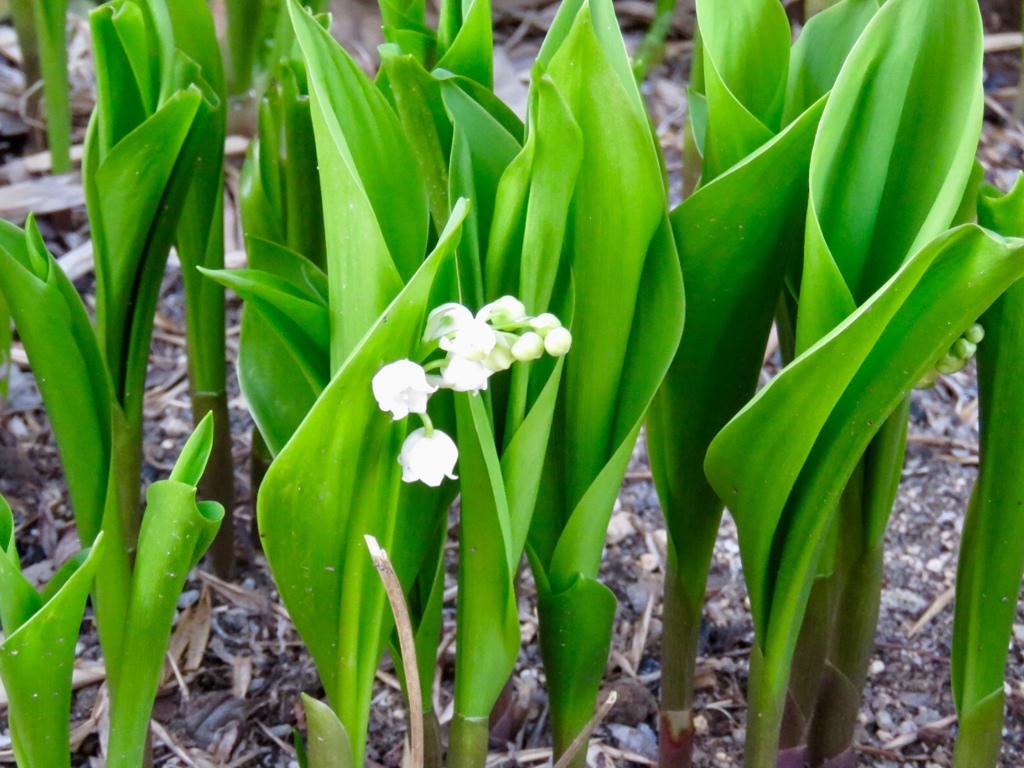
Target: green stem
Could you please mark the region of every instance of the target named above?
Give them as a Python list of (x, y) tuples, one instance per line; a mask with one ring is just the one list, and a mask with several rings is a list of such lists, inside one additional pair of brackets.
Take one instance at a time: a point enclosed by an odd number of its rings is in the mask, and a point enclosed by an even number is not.
[(666, 570), (663, 604), (663, 633), (659, 728), (659, 768), (691, 768), (694, 743), (693, 715), (695, 664), (698, 651), (702, 605), (693, 606), (689, 600), (678, 573), (673, 567)]
[(214, 421), (214, 439), (213, 448), (205, 471), (198, 487), (200, 499), (218, 501), (225, 508), (225, 515), (217, 535), (209, 551), (209, 562), (215, 574), (224, 579), (230, 579), (233, 575), (235, 560), (234, 531), (234, 487), (232, 445), (226, 391), (214, 392), (193, 392), (191, 396), (194, 425), (198, 425), (207, 414), (212, 412)]
[[(102, 649), (106, 660), (120, 659), (129, 604), (132, 568), (141, 520), (139, 482), (141, 463), (140, 437), (128, 424), (120, 410), (115, 405), (113, 415), (110, 477), (102, 527), (106, 541), (97, 572), (93, 600)], [(117, 664), (108, 663), (107, 682), (112, 696), (118, 685)]]
[(775, 768), (779, 747), (780, 732), (787, 694), (786, 677), (777, 675), (765, 658), (759, 645), (755, 643), (751, 648), (746, 737), (744, 760), (745, 768)]
[(470, 718), (457, 714), (452, 719), (448, 750), (447, 768), (484, 768), (488, 752), (489, 730), (489, 723), (488, 718)]
[[(42, 78), (41, 67), (32, 0), (10, 0), (10, 10), (13, 23), (17, 34), (19, 46), (22, 56), (21, 68), (24, 76), (26, 89), (31, 87)], [(28, 105), (28, 113), (33, 116), (38, 112), (39, 92), (35, 92)], [(32, 130), (30, 134), (32, 145), (36, 145), (41, 138), (38, 131)]]
[(904, 457), (910, 401), (907, 397), (886, 421), (870, 444), (848, 485), (840, 505), (838, 543), (834, 568), (837, 593), (830, 626), (828, 662), (824, 669), (808, 737), (810, 765), (818, 766), (847, 753), (852, 746), (863, 689), (874, 647), (883, 572), (884, 534), (896, 496)]
[(677, 0), (657, 0), (655, 17), (637, 49), (633, 59), (634, 73), (639, 84), (644, 80), (660, 65), (665, 53), (665, 42), (671, 28)]
[(424, 711), (424, 760), (422, 768), (444, 768), (444, 755), (441, 726), (436, 713), (432, 709)]
[(262, 550), (262, 540), (259, 532), (257, 515), (255, 514), (259, 490), (272, 460), (271, 454), (263, 436), (258, 427), (254, 426), (251, 435), (250, 476), (250, 494), (252, 510), (251, 535), (253, 545), (257, 550)]
[(67, 173), (72, 170), (70, 153), (71, 141), (71, 118), (66, 39), (66, 1), (54, 0), (33, 0), (36, 38), (41, 55), (40, 60), (47, 115), (48, 144), (51, 155), (52, 172), (56, 174)]

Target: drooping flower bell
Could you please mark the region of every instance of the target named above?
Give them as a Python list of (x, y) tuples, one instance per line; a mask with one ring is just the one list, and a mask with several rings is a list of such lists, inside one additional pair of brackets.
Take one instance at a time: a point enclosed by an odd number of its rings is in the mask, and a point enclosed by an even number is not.
[(382, 410), (392, 413), (392, 419), (396, 421), (406, 417), (410, 413), (425, 414), (430, 395), (437, 391), (438, 387), (431, 385), (428, 381), (423, 367), (407, 359), (403, 359), (386, 365), (377, 372), (372, 381), (373, 394)]
[(406, 482), (420, 481), (431, 487), (438, 487), (445, 478), (458, 479), (453, 472), (458, 458), (458, 449), (451, 437), (440, 430), (434, 428), (429, 435), (426, 428), (419, 428), (409, 434), (403, 444), (398, 461), (402, 468), (402, 479)]

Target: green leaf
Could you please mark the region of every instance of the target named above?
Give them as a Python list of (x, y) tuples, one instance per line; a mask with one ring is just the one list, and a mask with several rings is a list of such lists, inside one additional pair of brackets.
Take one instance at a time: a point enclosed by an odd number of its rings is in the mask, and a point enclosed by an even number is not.
[[(258, 518), (264, 548), (283, 599), (318, 668), (330, 702), (352, 740), (356, 765), (361, 761), (375, 670), (391, 627), (384, 593), (365, 548), (364, 534), (372, 534), (392, 555), (396, 569), (412, 580), (422, 563), (404, 564), (408, 549), (390, 546), (396, 530), (419, 513), (413, 504), (399, 501), (400, 468), (396, 460), (407, 425), (393, 422), (378, 408), (369, 383), (381, 365), (402, 358), (415, 359), (429, 308), (457, 298), (453, 259), (467, 205), (458, 204), (434, 252), (381, 316), (337, 373), (266, 474), (258, 500)], [(436, 496), (450, 493), (443, 486), (432, 493), (421, 492), (420, 507), (435, 510)], [(418, 536), (425, 528), (420, 524), (414, 530)]]
[[(208, 277), (230, 288), (247, 302), (248, 307), (259, 314), (279, 340), (284, 351), (290, 354), (286, 364), (297, 365), (311, 388), (318, 392), (323, 389), (329, 377), (330, 312), (324, 298), (312, 289), (309, 283), (310, 276), (317, 274), (314, 266), (301, 256), (269, 243), (250, 241), (250, 250), (260, 250), (268, 263), (269, 270), (200, 270)], [(265, 350), (257, 349), (257, 354)]]
[(212, 442), (212, 421), (208, 416), (183, 451), (172, 476), (184, 478), (186, 482), (173, 479), (154, 483), (147, 491), (147, 510), (141, 528), (120, 658), (108, 661), (118, 666), (117, 679), (123, 682), (113, 689), (111, 703), (111, 722), (108, 763), (111, 768), (134, 768), (142, 763), (151, 712), (162, 672), (177, 603), (189, 571), (196, 565), (214, 539), (224, 515), (224, 508), (217, 502), (196, 502), (196, 487), (191, 483), (201, 471)]
[[(978, 348), (978, 372), (981, 413), (979, 477), (972, 494), (964, 526), (958, 566), (951, 674), (954, 702), (961, 721), (956, 748), (957, 758), (977, 755), (977, 765), (994, 765), (1001, 740), (1003, 723), (1003, 679), (1024, 564), (1024, 450), (1019, 437), (1024, 426), (1024, 282), (1016, 282), (981, 319), (986, 336)], [(983, 187), (979, 199), (978, 221), (1004, 235), (1024, 236), (1024, 186), (1019, 177), (1012, 191), (1005, 195), (991, 187)]]
[(33, 368), (61, 454), (81, 540), (89, 545), (99, 532), (107, 490), (111, 451), (111, 386), (86, 310), (74, 287), (44, 247), (34, 220), (30, 216), (26, 232), (7, 222), (0, 222), (0, 291), (8, 300), (12, 316)]
[[(860, 304), (890, 278), (907, 258), (946, 229), (955, 215), (973, 165), (982, 118), (983, 96), (981, 85), (982, 47), (981, 21), (977, 5), (969, 0), (955, 0), (940, 6), (926, 0), (894, 0), (885, 4), (869, 23), (842, 67), (825, 109), (811, 159), (809, 216), (803, 282), (832, 286), (818, 291), (801, 286), (798, 349), (804, 349), (837, 324), (835, 309), (841, 296), (840, 281), (847, 286), (846, 310)], [(921, 136), (928, 136), (927, 148), (921, 145)], [(947, 56), (950, 49), (959, 51), (956, 57)]]
[(595, 579), (580, 575), (567, 590), (556, 593), (541, 593), (538, 597), (538, 614), (540, 622), (540, 644), (548, 676), (548, 692), (552, 714), (558, 711), (559, 717), (551, 719), (556, 753), (561, 754), (578, 734), (580, 726), (592, 718), (596, 694), (602, 680), (610, 648), (610, 629), (616, 610), (616, 599), (608, 588)]
[[(754, 394), (787, 261), (800, 248), (807, 194), (806, 174), (814, 136), (824, 105), (823, 99), (761, 149), (698, 191), (672, 212), (671, 223), (687, 290), (686, 318), (681, 345), (647, 417), (647, 441), (651, 463), (684, 588), (698, 606), (703, 603), (704, 585), (723, 505), (704, 475), (704, 458), (712, 439)], [(752, 195), (752, 190), (773, 190), (771, 195)]]
[(427, 199), (414, 156), (399, 121), (386, 99), (339, 44), (294, 0), (288, 3), (297, 38), (306, 59), (324, 207), (333, 214), (326, 219), (328, 271), (331, 287), (332, 325), (331, 371), (336, 371), (423, 261), (428, 235)]
[(493, 89), (493, 42), (491, 0), (447, 0), (446, 5), (459, 9), (459, 29), (452, 40), (440, 23), (438, 60), (437, 67), (468, 78), (488, 89)]
[(521, 151), (508, 165), (497, 187), (484, 271), (485, 294), (490, 300), (505, 295), (515, 295), (523, 301), (529, 312), (539, 313), (549, 307), (562, 258), (570, 204), (575, 187), (583, 152), (581, 132), (566, 104), (549, 76), (534, 77), (530, 90), (529, 131)]
[(712, 0), (701, 0), (697, 5), (697, 16), (701, 34), (704, 80), (708, 119), (703, 148), (705, 183), (716, 177), (769, 140), (780, 127), (789, 62), (790, 26), (784, 9), (777, 0), (742, 0), (736, 3), (723, 4)]
[[(172, 187), (173, 178), (183, 173), (181, 154), (203, 99), (198, 89), (193, 88), (174, 95), (156, 113), (109, 150), (101, 161), (95, 118), (87, 136), (83, 175), (96, 257), (97, 293), (96, 327), (119, 402), (128, 397), (140, 398), (149, 351), (150, 335), (158, 290), (186, 188), (182, 179)], [(148, 172), (139, 173), (144, 165)]]
[(440, 90), (443, 104), (451, 118), (453, 130), (450, 160), (450, 198), (467, 197), (475, 202), (467, 218), (464, 234), (459, 247), (460, 280), (463, 302), (469, 306), (480, 307), (484, 302), (484, 294), (482, 270), (495, 209), (495, 200), (503, 173), (521, 148), (519, 142), (483, 107), (474, 100), (449, 78)]
[(832, 89), (848, 54), (879, 7), (879, 0), (844, 0), (811, 18), (806, 24), (791, 51), (783, 124), (788, 124)]
[(977, 227), (964, 226), (939, 237), (908, 260), (895, 276), (846, 320), (788, 366), (737, 415), (711, 443), (705, 465), (708, 479), (736, 519), (757, 638), (775, 686), (782, 688), (820, 549), (806, 542), (821, 542), (843, 488), (873, 435), (934, 361), (1024, 270), (1024, 242), (995, 240)]
[[(8, 715), (13, 749), (19, 766), (70, 766), (70, 717), (75, 647), (86, 602), (98, 562), (96, 554), (104, 547), (101, 533), (83, 561), (73, 561), (61, 576), (66, 581), (44, 602), (18, 571), (17, 556), (11, 540), (9, 549), (0, 553), (0, 602), (3, 606), (5, 638), (0, 647), (0, 674), (8, 700)], [(30, 613), (23, 613), (17, 626), (10, 625), (11, 613), (10, 601), (20, 602), (26, 592), (31, 592), (35, 603)], [(10, 509), (0, 499), (0, 530), (10, 526)], [(18, 585), (10, 578), (15, 572), (23, 584)]]
[(355, 765), (350, 741), (343, 725), (330, 707), (303, 693), (302, 700), (309, 731), (308, 756), (308, 768), (351, 768)]
[(514, 580), (521, 554), (512, 550), (508, 497), (494, 438), (484, 401), (478, 396), (461, 393), (455, 396), (458, 425), (459, 465), (461, 500), (459, 563), (459, 592), (457, 606), (457, 642), (473, 652), (456, 654), (455, 711), (463, 717), (478, 718), (488, 717), (514, 666), (520, 643), (518, 611)]
[[(238, 368), (239, 381), (255, 421), (274, 455), (281, 451), (330, 379), (328, 330), (327, 279), (310, 261), (291, 251), (255, 237), (249, 237), (247, 241), (249, 258), (254, 270), (208, 273), (211, 279), (221, 280), (246, 299), (241, 332)], [(305, 318), (307, 323), (296, 322), (296, 318)]]

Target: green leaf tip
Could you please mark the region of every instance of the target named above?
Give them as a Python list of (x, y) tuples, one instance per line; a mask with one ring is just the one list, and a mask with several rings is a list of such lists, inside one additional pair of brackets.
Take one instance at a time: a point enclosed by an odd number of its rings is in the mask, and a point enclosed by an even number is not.
[(214, 435), (213, 424), (213, 413), (209, 412), (202, 420), (186, 443), (176, 463), (169, 479), (192, 486), (197, 486), (212, 452)]

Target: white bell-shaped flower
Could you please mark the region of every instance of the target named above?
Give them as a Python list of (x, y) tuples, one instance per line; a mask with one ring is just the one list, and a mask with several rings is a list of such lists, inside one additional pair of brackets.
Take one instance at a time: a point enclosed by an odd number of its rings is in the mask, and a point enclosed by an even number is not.
[(460, 323), (453, 334), (440, 337), (439, 344), (441, 349), (470, 361), (483, 361), (493, 351), (497, 343), (497, 339), (494, 329), (485, 322), (473, 318), (470, 322)]
[(422, 366), (407, 359), (402, 359), (386, 365), (378, 371), (372, 380), (372, 391), (381, 409), (391, 413), (394, 421), (404, 418), (410, 413), (422, 414), (426, 412), (428, 399), (438, 389), (427, 381), (425, 370)]
[(482, 390), (487, 389), (488, 381), (493, 372), (482, 361), (472, 360), (451, 353), (447, 358), (446, 365), (441, 369), (442, 387), (458, 392), (470, 392), (477, 395)]
[(438, 487), (444, 478), (457, 479), (453, 471), (458, 458), (458, 449), (451, 437), (436, 428), (428, 437), (425, 428), (419, 428), (409, 434), (403, 444), (398, 461), (402, 468), (402, 479), (406, 482), (420, 481), (431, 487)]
[(423, 340), (428, 343), (457, 332), (463, 326), (474, 321), (472, 311), (460, 304), (451, 302), (440, 305), (429, 313)]
[(476, 319), (490, 323), (498, 328), (522, 322), (527, 317), (525, 305), (514, 296), (506, 295), (484, 306), (476, 315)]

